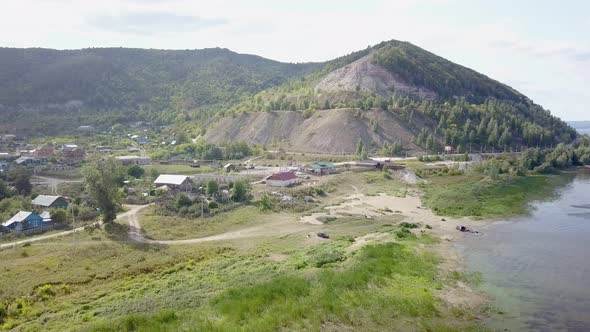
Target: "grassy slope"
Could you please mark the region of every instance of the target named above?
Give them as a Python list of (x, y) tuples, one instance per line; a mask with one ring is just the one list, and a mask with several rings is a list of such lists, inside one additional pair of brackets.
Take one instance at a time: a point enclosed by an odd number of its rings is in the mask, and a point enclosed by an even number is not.
[(173, 240), (194, 238), (208, 236), (221, 233), (240, 228), (252, 226), (278, 218), (286, 217), (282, 215), (265, 215), (260, 213), (256, 207), (252, 206), (248, 206), (207, 218), (188, 218), (177, 216), (161, 216), (155, 212), (155, 207), (148, 208), (141, 211), (138, 217), (141, 222), (142, 229), (146, 238), (161, 240)]
[[(417, 328), (421, 330), (463, 330), (474, 328), (473, 312), (443, 304), (435, 295), (441, 287), (455, 283), (456, 277), (438, 273), (438, 259), (431, 248), (436, 241), (428, 235), (403, 237), (395, 244), (381, 244), (365, 249), (350, 250), (354, 237), (376, 232), (387, 233), (389, 241), (394, 240), (401, 216), (375, 218), (371, 222), (359, 217), (344, 218), (325, 226), (332, 239), (328, 241), (305, 237), (309, 229), (274, 237), (257, 237), (238, 240), (182, 246), (139, 245), (128, 242), (125, 236), (127, 229), (125, 224), (115, 224), (106, 232), (95, 230), (56, 240), (0, 251), (0, 302), (8, 308), (2, 315), (3, 328), (17, 327), (22, 330), (179, 330), (271, 330), (284, 329), (307, 330), (340, 330), (348, 328), (372, 330)], [(391, 180), (378, 181), (362, 173), (347, 183), (342, 177), (326, 187), (332, 197), (351, 193), (351, 184), (363, 192), (377, 185), (389, 186)], [(220, 218), (217, 222), (220, 230), (233, 228), (233, 220)], [(261, 225), (279, 214), (267, 213), (258, 219)], [(324, 204), (332, 203), (331, 199), (326, 198)]]
[(423, 202), (437, 214), (451, 216), (501, 217), (528, 214), (530, 201), (544, 199), (553, 194), (555, 189), (564, 182), (564, 177), (555, 176), (503, 177), (494, 181), (481, 175), (466, 175), (460, 176), (435, 177), (431, 179), (431, 184), (423, 186), (424, 193)]

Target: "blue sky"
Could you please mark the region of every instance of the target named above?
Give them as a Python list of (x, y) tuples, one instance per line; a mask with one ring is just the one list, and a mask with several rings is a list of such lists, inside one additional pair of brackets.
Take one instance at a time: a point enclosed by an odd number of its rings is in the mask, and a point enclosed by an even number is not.
[(589, 120), (590, 80), (590, 2), (578, 0), (564, 1), (500, 0), (496, 1), (460, 0), (411, 0), (397, 1), (375, 0), (354, 1), (342, 0), (301, 0), (293, 1), (241, 0), (196, 1), (187, 0), (3, 0), (0, 13), (0, 46), (69, 49), (104, 46), (180, 49), (212, 47), (225, 47), (241, 53), (251, 53), (278, 60), (295, 62), (327, 60), (388, 39), (406, 40), (453, 61), (474, 69), (512, 86), (565, 120)]

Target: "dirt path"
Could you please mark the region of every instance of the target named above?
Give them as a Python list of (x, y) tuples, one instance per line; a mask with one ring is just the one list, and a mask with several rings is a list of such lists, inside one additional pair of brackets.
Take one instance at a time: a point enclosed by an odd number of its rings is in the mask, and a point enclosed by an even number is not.
[[(153, 244), (176, 245), (201, 243), (205, 242), (246, 238), (261, 236), (283, 236), (295, 233), (310, 231), (310, 227), (297, 223), (293, 223), (281, 221), (276, 221), (262, 225), (222, 233), (210, 236), (190, 239), (176, 240), (156, 240), (146, 239), (141, 232), (141, 227), (136, 214), (146, 205), (139, 208), (129, 211), (127, 215), (129, 224), (129, 238), (135, 242), (139, 242)], [(311, 229), (315, 229), (313, 226)]]
[[(64, 236), (85, 230), (88, 227), (94, 227), (103, 223), (101, 222), (96, 222), (89, 225), (75, 228), (76, 229), (69, 230), (51, 234), (39, 236), (8, 243), (0, 244), (0, 248), (6, 248), (11, 247), (22, 244), (36, 242), (45, 240)], [(116, 219), (120, 219), (126, 217), (135, 216), (138, 211), (148, 206), (149, 205), (142, 205), (138, 206), (137, 205), (133, 206), (127, 206), (131, 209), (125, 212), (118, 215)]]

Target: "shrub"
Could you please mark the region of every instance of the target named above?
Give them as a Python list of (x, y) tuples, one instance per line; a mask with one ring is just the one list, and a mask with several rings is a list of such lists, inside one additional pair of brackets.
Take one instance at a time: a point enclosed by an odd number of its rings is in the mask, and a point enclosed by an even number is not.
[(418, 225), (414, 223), (403, 222), (399, 225), (403, 228), (408, 229), (414, 229), (419, 227)]
[(192, 205), (192, 200), (186, 194), (182, 193), (178, 195), (178, 196), (176, 199), (176, 206), (178, 209), (182, 209), (184, 207), (188, 207)]
[(261, 211), (267, 211), (272, 210), (273, 206), (272, 200), (270, 196), (266, 192), (262, 197), (259, 203), (259, 207)]
[(208, 205), (209, 209), (217, 209), (219, 206), (217, 202), (212, 201), (211, 203), (210, 201)]

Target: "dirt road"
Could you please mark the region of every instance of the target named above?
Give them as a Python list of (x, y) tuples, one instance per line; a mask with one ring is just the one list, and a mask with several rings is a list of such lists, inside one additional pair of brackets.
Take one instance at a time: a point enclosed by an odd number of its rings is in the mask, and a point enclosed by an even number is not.
[[(13, 242), (0, 244), (0, 248), (7, 248), (22, 244), (36, 242), (59, 237), (64, 236), (78, 232), (83, 231), (87, 227), (93, 227), (102, 223), (100, 222), (96, 222), (91, 225), (80, 227), (74, 229), (51, 234), (34, 237)], [(130, 210), (123, 213), (117, 215), (117, 219), (131, 216), (135, 216), (138, 211), (148, 206), (149, 205), (142, 205), (138, 206), (136, 205), (134, 206), (126, 206), (130, 208)]]

